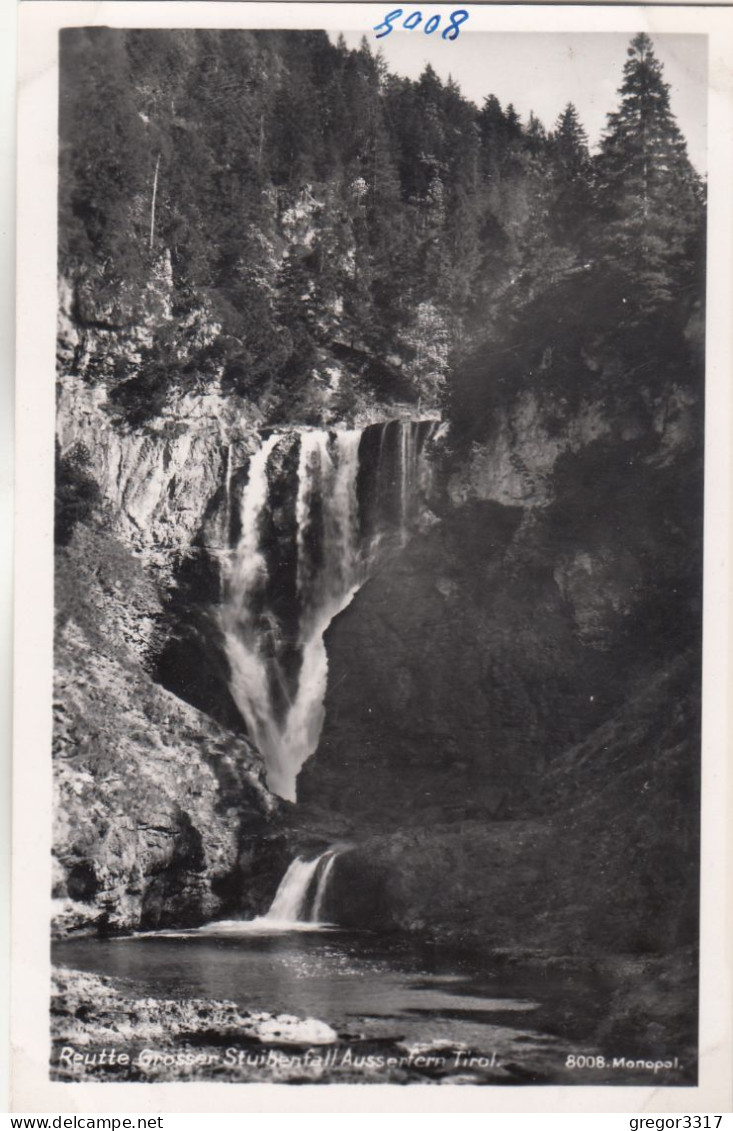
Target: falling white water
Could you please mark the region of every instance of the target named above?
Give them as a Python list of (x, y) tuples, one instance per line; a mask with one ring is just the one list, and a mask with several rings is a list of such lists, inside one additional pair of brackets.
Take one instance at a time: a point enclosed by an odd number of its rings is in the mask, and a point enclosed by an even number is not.
[(241, 537), (228, 579), (228, 598), (222, 606), (220, 619), (232, 675), (230, 687), (234, 700), (249, 728), (251, 736), (266, 760), (277, 748), (267, 667), (262, 651), (266, 640), (251, 611), (252, 600), (267, 581), (267, 563), (261, 549), (260, 520), (268, 498), (267, 462), (279, 438), (275, 433), (265, 440), (250, 462), (248, 482), (241, 501)]
[(267, 569), (266, 561), (261, 551), (261, 540), (259, 526), (260, 518), (267, 501), (268, 489), (267, 466), (270, 455), (280, 438), (278, 434), (273, 434), (265, 439), (260, 449), (251, 457), (247, 487), (242, 495), (241, 512), (241, 536), (236, 561), (236, 587), (246, 592), (261, 580)]
[(300, 595), (304, 592), (307, 579), (307, 556), (305, 538), (312, 501), (313, 482), (315, 467), (319, 469), (323, 458), (323, 432), (303, 432), (300, 438), (300, 444), (296, 506), (297, 542), (297, 587)]
[[(317, 747), (322, 727), (328, 667), (324, 633), (333, 619), (348, 605), (369, 574), (382, 533), (378, 533), (367, 546), (361, 543), (358, 488), (361, 430), (304, 430), (268, 436), (252, 457), (240, 504), (241, 534), (225, 573), (225, 593), (219, 617), (230, 669), (230, 692), (266, 764), (268, 785), (283, 798), (294, 801), (297, 773)], [(271, 466), (271, 456), (280, 445), (287, 456), (297, 442), (297, 482), (291, 486), (294, 509), (293, 548), (295, 564), (291, 602), (298, 610), (283, 619), (281, 600), (277, 613), (267, 605), (270, 589), (282, 598), (282, 582), (276, 572), (279, 560), (267, 560), (282, 553), (282, 546), (265, 546), (265, 518), (272, 519), (269, 500), (274, 480), (278, 481), (281, 498), (288, 483), (278, 477), (293, 473), (292, 460), (279, 459)], [(420, 423), (398, 422), (397, 445), (391, 458), (399, 517), (398, 542), (404, 546), (417, 506), (415, 496), (420, 480), (420, 456), (428, 432)], [(382, 479), (386, 426), (380, 428), (376, 473), (376, 508), (385, 489)], [(287, 532), (278, 528), (278, 536), (287, 540)]]
[(303, 605), (300, 628), (302, 664), (296, 693), (291, 701), (281, 733), (281, 740), (274, 767), (267, 777), (272, 789), (291, 800), (295, 800), (295, 779), (300, 768), (317, 746), (322, 728), (328, 666), (324, 635), (333, 618), (348, 605), (365, 577), (358, 544), (358, 505), (356, 492), (360, 431), (335, 433), (333, 457), (325, 433), (315, 433), (315, 456), (304, 476), (307, 491), (312, 483), (313, 462), (319, 474), (316, 480), (322, 492), (318, 500), (311, 498), (311, 507), (318, 501), (323, 510), (325, 556), (321, 563), (312, 563), (301, 541), (308, 526), (308, 517), (298, 523), (299, 539), (298, 583)]
[(387, 424), (383, 423), (380, 428), (379, 437), (379, 443), (376, 464), (376, 508), (379, 509), (382, 493), (382, 475), (383, 457)]
[[(271, 906), (263, 918), (264, 922), (285, 926), (322, 925), (321, 917), (330, 876), (338, 853), (333, 850), (327, 850), (310, 862), (298, 857), (291, 862), (280, 884)], [(309, 898), (315, 884), (315, 894)]]
[(229, 534), (231, 527), (231, 491), (232, 469), (232, 446), (229, 442), (226, 451), (225, 478), (225, 492), (224, 523), (223, 527), (224, 535), (223, 543), (227, 544), (229, 540)]
[(408, 534), (407, 530), (409, 507), (409, 490), (411, 459), (410, 445), (411, 437), (411, 429), (409, 421), (407, 425), (403, 424), (400, 433), (401, 448), (400, 471), (401, 475), (400, 486), (401, 542), (405, 544)]
[(287, 869), (268, 911), (263, 915), (250, 920), (217, 920), (193, 930), (150, 932), (155, 935), (163, 934), (167, 937), (188, 937), (192, 935), (205, 935), (222, 936), (277, 933), (285, 931), (316, 931), (326, 929), (331, 926), (321, 920), (329, 881), (338, 851), (329, 849), (309, 862), (300, 857), (293, 860)]
[(311, 914), (311, 921), (316, 922), (321, 922), (326, 894), (331, 873), (336, 860), (337, 852), (325, 853), (320, 859), (326, 858), (324, 863), (321, 868), (317, 883), (317, 887)]
[(311, 882), (322, 858), (318, 857), (308, 862), (300, 858), (293, 859), (280, 884), (270, 908), (264, 917), (267, 921), (292, 924), (301, 921), (312, 921), (304, 914), (305, 906)]

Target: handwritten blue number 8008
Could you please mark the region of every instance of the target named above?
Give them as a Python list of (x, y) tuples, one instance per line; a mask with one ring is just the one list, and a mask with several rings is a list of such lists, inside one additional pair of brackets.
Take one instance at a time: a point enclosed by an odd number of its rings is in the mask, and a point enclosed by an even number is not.
[[(442, 31), (442, 39), (449, 41), (454, 41), (458, 38), (460, 26), (469, 18), (468, 10), (458, 9), (450, 13), (448, 26)], [(394, 29), (394, 24), (404, 13), (403, 8), (397, 8), (387, 14), (381, 23), (374, 27), (377, 39), (383, 38), (391, 33)], [(415, 11), (404, 20), (402, 27), (407, 30), (412, 30), (418, 27), (423, 18), (421, 11)], [(441, 15), (433, 15), (427, 22), (423, 29), (424, 33), (429, 35), (436, 31), (440, 23)]]

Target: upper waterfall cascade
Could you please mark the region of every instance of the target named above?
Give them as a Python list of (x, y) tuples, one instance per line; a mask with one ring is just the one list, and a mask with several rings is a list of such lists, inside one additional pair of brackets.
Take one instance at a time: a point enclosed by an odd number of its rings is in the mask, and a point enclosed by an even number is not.
[(315, 749), (321, 733), (328, 667), (324, 633), (335, 616), (347, 606), (387, 546), (405, 544), (421, 513), (431, 471), (424, 451), (438, 424), (436, 420), (408, 421), (397, 420), (359, 430), (298, 430), (266, 435), (250, 459), (246, 482), (240, 487), (232, 473), (228, 454), (225, 511), (230, 552), (224, 556), (224, 595), (219, 617), (230, 669), (230, 692), (265, 762), (269, 787), (285, 799), (294, 800), (298, 770)]

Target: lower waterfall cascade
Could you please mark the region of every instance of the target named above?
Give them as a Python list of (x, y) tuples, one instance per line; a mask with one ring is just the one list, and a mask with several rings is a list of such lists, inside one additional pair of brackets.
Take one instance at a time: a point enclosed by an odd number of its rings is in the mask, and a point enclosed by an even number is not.
[[(215, 920), (193, 930), (196, 935), (230, 936), (277, 933), (285, 931), (310, 931), (324, 929), (331, 926), (324, 918), (329, 882), (341, 847), (331, 847), (312, 859), (297, 857), (292, 860), (281, 880), (270, 907), (264, 914), (251, 919)], [(178, 932), (167, 931), (163, 934), (176, 936)]]
[(334, 850), (328, 850), (312, 860), (307, 861), (300, 857), (295, 858), (289, 866), (279, 886), (270, 908), (263, 918), (262, 922), (291, 926), (295, 924), (321, 924), (328, 884), (332, 869), (338, 853)]
[(228, 452), (224, 510), (229, 548), (223, 557), (223, 598), (218, 617), (230, 671), (230, 692), (250, 735), (264, 759), (269, 787), (286, 800), (295, 801), (297, 773), (319, 743), (328, 670), (324, 633), (333, 619), (347, 606), (387, 549), (405, 545), (424, 511), (424, 500), (430, 486), (430, 467), (425, 448), (439, 425), (438, 420), (395, 420), (357, 430), (302, 429), (264, 434), (251, 459), (243, 486), (233, 476)]

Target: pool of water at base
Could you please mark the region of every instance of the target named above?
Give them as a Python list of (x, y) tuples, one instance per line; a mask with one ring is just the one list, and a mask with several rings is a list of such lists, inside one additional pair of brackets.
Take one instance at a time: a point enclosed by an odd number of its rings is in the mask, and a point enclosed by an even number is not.
[(190, 997), (234, 1001), (242, 1010), (294, 1014), (327, 1022), (346, 1040), (390, 1040), (416, 1044), (451, 1043), (530, 1066), (541, 1075), (563, 1064), (567, 1052), (578, 1047), (578, 1040), (590, 1049), (601, 989), (596, 978), (569, 973), (539, 971), (448, 948), (421, 945), (412, 939), (328, 930), (211, 936), (200, 932), (155, 933), (121, 938), (64, 940), (53, 945), (53, 959), (59, 965), (123, 979), (127, 996), (181, 999)]

